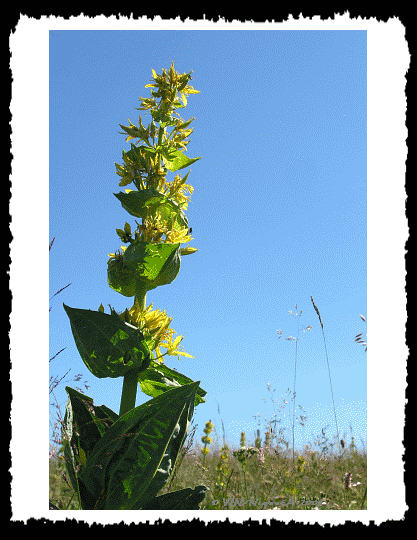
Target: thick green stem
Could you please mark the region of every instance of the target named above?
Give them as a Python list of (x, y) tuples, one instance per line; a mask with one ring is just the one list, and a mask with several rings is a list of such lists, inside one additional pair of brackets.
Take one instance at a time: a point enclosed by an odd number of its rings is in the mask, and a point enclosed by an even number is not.
[(136, 396), (137, 392), (138, 380), (138, 376), (139, 372), (136, 370), (132, 370), (124, 376), (122, 394), (121, 398), (119, 416), (123, 415), (129, 411), (135, 408)]
[(139, 289), (136, 292), (135, 298), (134, 305), (139, 307), (139, 311), (144, 311), (146, 306), (146, 292), (144, 292)]
[[(124, 376), (122, 392), (120, 404), (119, 416), (123, 415), (129, 411), (135, 408), (136, 398), (138, 384), (138, 380), (139, 370), (132, 370)], [(140, 311), (144, 311), (146, 304), (146, 292), (137, 291), (138, 294), (135, 297), (135, 305), (139, 306)]]

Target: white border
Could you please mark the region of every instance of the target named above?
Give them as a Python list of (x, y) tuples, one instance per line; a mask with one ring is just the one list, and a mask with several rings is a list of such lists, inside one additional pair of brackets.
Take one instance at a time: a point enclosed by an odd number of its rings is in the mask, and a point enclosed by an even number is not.
[[(406, 509), (402, 461), (407, 349), (405, 342), (406, 307), (404, 246), (409, 234), (405, 212), (405, 163), (407, 155), (405, 116), (406, 109), (405, 86), (410, 60), (404, 27), (397, 18), (382, 23), (376, 20), (351, 20), (348, 13), (323, 22), (319, 17), (276, 23), (226, 22), (166, 20), (156, 17), (152, 22), (145, 17), (138, 20), (100, 16), (93, 18), (78, 16), (67, 20), (61, 17), (43, 17), (39, 20), (22, 16), (10, 38), (12, 81), (12, 197), (10, 205), (12, 235), (10, 285), (13, 297), (11, 318), (12, 382), (12, 521), (46, 517), (52, 521), (73, 518), (89, 523), (152, 522), (160, 518), (175, 522), (196, 517), (203, 521), (224, 520), (241, 523), (249, 519), (291, 521), (338, 524), (356, 520), (364, 523), (403, 519)], [(278, 30), (368, 30), (368, 276), (367, 332), (368, 354), (368, 511), (298, 512), (271, 511), (149, 512), (106, 511), (93, 515), (85, 510), (82, 517), (75, 511), (56, 512), (47, 510), (48, 463), (46, 459), (46, 443), (49, 439), (48, 424), (36, 418), (37, 404), (50, 414), (46, 382), (49, 378), (47, 358), (48, 342), (49, 286), (49, 259), (46, 247), (49, 243), (49, 160), (49, 30), (68, 30)], [(380, 436), (388, 427), (391, 435), (388, 441)]]

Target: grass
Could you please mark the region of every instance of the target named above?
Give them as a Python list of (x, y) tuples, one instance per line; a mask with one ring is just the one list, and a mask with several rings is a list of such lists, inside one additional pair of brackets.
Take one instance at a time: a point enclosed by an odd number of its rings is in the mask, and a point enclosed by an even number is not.
[(199, 449), (196, 445), (190, 454), (185, 453), (181, 463), (173, 475), (172, 481), (162, 490), (161, 494), (193, 485), (205, 484), (210, 490), (200, 506), (202, 510), (245, 510), (278, 509), (295, 510), (366, 509), (366, 475), (367, 464), (366, 453), (359, 451), (352, 438), (351, 444), (340, 454), (334, 452), (335, 444), (328, 441), (321, 441), (323, 445), (305, 445), (303, 451), (292, 453), (282, 439), (282, 445), (260, 444), (259, 434), (253, 445), (233, 449), (223, 442), (221, 448), (217, 447), (212, 453), (201, 453), (205, 446)]
[[(275, 401), (273, 419), (263, 428), (263, 441), (259, 428), (252, 445), (247, 445), (245, 431), (241, 435), (240, 447), (232, 448), (225, 440), (224, 425), (221, 419), (223, 435), (220, 439), (213, 423), (207, 421), (200, 444), (194, 441), (198, 427), (192, 423), (191, 428), (170, 478), (158, 495), (203, 484), (210, 489), (200, 506), (201, 510), (258, 510), (263, 509), (286, 510), (354, 510), (367, 509), (367, 454), (363, 447), (359, 451), (351, 430), (349, 439), (345, 433), (340, 439), (335, 408), (333, 404), (337, 434), (333, 441), (327, 437), (324, 426), (314, 441), (306, 443), (301, 451), (296, 451), (294, 444), (296, 397), (296, 379), (298, 330), (297, 338), (289, 337), (285, 338), (295, 341), (296, 349), (294, 379), (294, 392), (288, 390), (289, 400), (275, 410)], [(67, 477), (64, 459), (58, 449), (62, 447), (57, 431), (62, 422), (59, 405), (55, 403), (58, 413), (58, 418), (54, 425), (53, 440), (56, 446), (51, 445), (49, 456), (49, 499), (71, 510), (78, 510), (78, 501)], [(286, 434), (286, 430), (277, 428), (283, 414), (283, 409), (293, 401), (292, 434)], [(325, 341), (324, 328), (319, 311), (312, 297), (311, 299), (321, 325), (328, 364), (330, 386), (332, 390), (330, 366)], [(50, 395), (68, 373), (63, 377), (50, 380)], [(217, 438), (214, 446), (210, 435), (214, 429)], [(362, 334), (358, 334), (355, 341), (363, 345)], [(307, 417), (300, 414), (299, 422), (302, 426)], [(77, 375), (74, 381), (79, 381), (82, 375)], [(310, 325), (302, 331), (312, 330)]]
[[(344, 441), (349, 439), (344, 435), (342, 453), (338, 451), (338, 441), (328, 441), (324, 429), (314, 442), (305, 445), (302, 452), (292, 452), (288, 445), (290, 441), (272, 432), (271, 428), (266, 433), (265, 441), (261, 441), (259, 434), (251, 446), (232, 448), (223, 440), (220, 447), (218, 438), (212, 450), (208, 444), (196, 444), (194, 440), (198, 426), (193, 424), (172, 475), (159, 495), (192, 486), (206, 485), (209, 489), (203, 502), (200, 506), (201, 510), (259, 510), (263, 509), (288, 510), (353, 510), (366, 509), (367, 461), (366, 451), (358, 449), (352, 436), (348, 445)], [(65, 470), (62, 458), (50, 459), (50, 500), (61, 500), (70, 509), (77, 509), (75, 493), (62, 477)]]

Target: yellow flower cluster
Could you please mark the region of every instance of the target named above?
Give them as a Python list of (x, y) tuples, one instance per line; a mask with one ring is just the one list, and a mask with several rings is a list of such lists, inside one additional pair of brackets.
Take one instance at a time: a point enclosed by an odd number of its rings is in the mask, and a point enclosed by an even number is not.
[[(127, 309), (123, 312), (119, 314), (123, 321), (139, 329), (146, 337), (151, 339), (156, 346), (155, 349), (157, 355), (156, 359), (159, 363), (163, 363), (163, 357), (167, 354), (170, 356), (177, 356), (179, 361), (179, 356), (183, 356), (191, 358), (196, 358), (183, 350), (183, 347), (178, 347), (185, 336), (178, 335), (174, 340), (173, 337), (176, 331), (169, 326), (173, 318), (167, 316), (166, 311), (152, 310), (154, 304), (150, 304), (144, 311), (140, 311), (136, 302), (130, 310)], [(161, 347), (168, 349), (163, 355), (161, 352)], [(101, 303), (99, 311), (104, 312), (104, 308)]]

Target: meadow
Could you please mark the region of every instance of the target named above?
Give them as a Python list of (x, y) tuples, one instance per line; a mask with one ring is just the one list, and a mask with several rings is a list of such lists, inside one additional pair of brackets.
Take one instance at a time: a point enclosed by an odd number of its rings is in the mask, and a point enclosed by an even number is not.
[[(217, 435), (214, 445), (210, 434), (214, 427), (211, 422), (207, 422), (200, 444), (195, 442), (198, 426), (193, 424), (170, 479), (159, 495), (192, 486), (204, 485), (209, 488), (204, 501), (200, 506), (201, 510), (353, 510), (367, 509), (366, 489), (367, 483), (367, 458), (366, 451), (357, 447), (353, 437), (337, 440), (331, 441), (327, 438), (324, 430), (300, 452), (292, 452), (289, 441), (269, 428), (262, 441), (259, 432), (251, 445), (246, 445), (246, 433), (242, 433), (240, 448), (232, 448)], [(75, 493), (67, 481), (64, 460), (58, 453), (51, 451), (49, 463), (49, 496), (52, 501), (59, 500), (70, 509), (77, 509)]]

